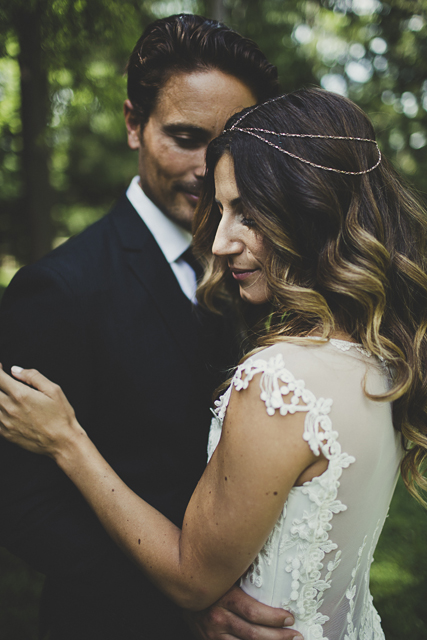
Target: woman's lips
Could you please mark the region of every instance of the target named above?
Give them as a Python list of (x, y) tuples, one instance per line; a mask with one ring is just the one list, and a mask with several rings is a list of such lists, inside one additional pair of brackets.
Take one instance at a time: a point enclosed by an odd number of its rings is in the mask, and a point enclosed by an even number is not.
[(246, 270), (236, 270), (232, 269), (231, 271), (232, 275), (233, 278), (239, 281), (242, 281), (249, 277), (254, 273), (260, 269)]

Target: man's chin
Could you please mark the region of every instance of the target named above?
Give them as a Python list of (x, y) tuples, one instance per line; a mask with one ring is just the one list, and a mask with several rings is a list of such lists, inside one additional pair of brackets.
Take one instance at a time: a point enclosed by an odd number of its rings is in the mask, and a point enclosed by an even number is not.
[(192, 225), (192, 221), (194, 216), (195, 210), (195, 206), (187, 206), (185, 207), (182, 206), (178, 207), (170, 208), (169, 210), (164, 212), (168, 217), (187, 231), (191, 231)]

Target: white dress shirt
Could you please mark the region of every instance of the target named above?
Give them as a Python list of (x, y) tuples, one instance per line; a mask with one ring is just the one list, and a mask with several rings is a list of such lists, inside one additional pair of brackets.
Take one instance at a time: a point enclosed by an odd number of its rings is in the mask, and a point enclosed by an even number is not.
[(192, 268), (181, 256), (190, 246), (192, 239), (191, 233), (163, 214), (158, 208), (146, 195), (140, 186), (139, 176), (134, 176), (126, 193), (127, 197), (150, 231), (169, 264), (184, 294), (194, 303), (196, 302), (195, 295), (197, 285), (196, 276)]

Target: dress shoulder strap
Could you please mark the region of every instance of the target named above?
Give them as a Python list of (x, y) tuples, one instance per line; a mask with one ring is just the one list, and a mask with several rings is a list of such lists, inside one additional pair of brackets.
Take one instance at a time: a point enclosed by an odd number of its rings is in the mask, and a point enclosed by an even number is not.
[(322, 452), (329, 460), (337, 451), (336, 442), (339, 434), (333, 430), (331, 420), (329, 415), (333, 402), (331, 398), (318, 398), (306, 387), (303, 379), (297, 379), (287, 368), (282, 354), (279, 353), (267, 359), (256, 357), (249, 358), (237, 367), (229, 388), (216, 402), (215, 416), (222, 422), (230, 399), (232, 389), (239, 391), (246, 389), (259, 373), (260, 398), (265, 404), (267, 414), (273, 416), (277, 411), (283, 416), (300, 412), (306, 413), (304, 432), (303, 436), (316, 456)]

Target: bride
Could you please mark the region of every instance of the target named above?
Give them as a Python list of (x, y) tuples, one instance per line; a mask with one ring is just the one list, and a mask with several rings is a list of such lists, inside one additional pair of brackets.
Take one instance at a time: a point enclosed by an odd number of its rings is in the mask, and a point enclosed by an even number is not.
[[(385, 638), (369, 592), (369, 570), (400, 469), (411, 493), (427, 487), (420, 468), (427, 455), (427, 342), (426, 220), (421, 207), (380, 153), (370, 122), (360, 109), (344, 98), (315, 88), (283, 96), (235, 115), (208, 149), (205, 187), (195, 221), (195, 250), (206, 267), (198, 301), (215, 312), (225, 297), (258, 305), (270, 304), (270, 314), (256, 329), (256, 347), (242, 359), (216, 402), (209, 441), (209, 463), (190, 501), (181, 530), (124, 485), (89, 439), (59, 387), (36, 371), (13, 368), (14, 379), (0, 371), (0, 432), (3, 437), (35, 453), (50, 456), (77, 486), (111, 536), (163, 592), (184, 608), (200, 610), (214, 602), (240, 578), (242, 589), (264, 602), (294, 612), (296, 629), (307, 640), (377, 640)], [(168, 403), (168, 388), (180, 371), (170, 371), (165, 380), (164, 401)]]

